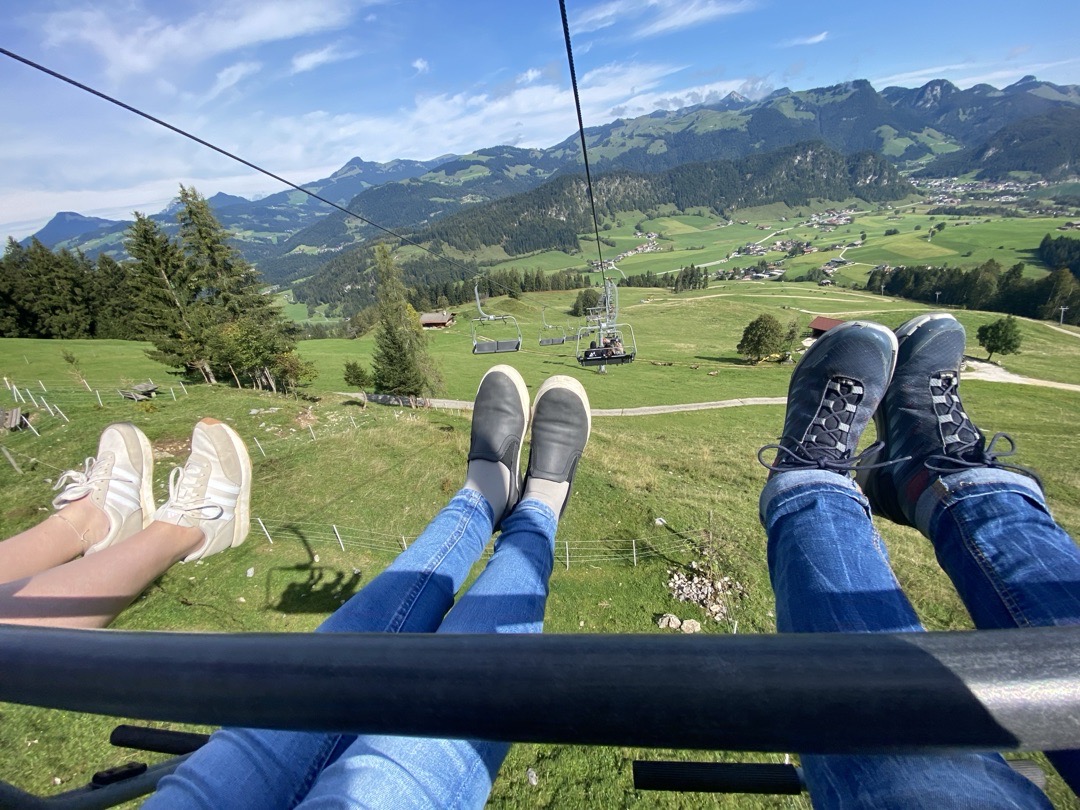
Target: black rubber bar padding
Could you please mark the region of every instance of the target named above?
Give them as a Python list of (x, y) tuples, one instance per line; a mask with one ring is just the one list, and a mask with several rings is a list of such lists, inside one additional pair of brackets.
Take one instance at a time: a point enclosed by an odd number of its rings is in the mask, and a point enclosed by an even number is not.
[(886, 634), (675, 635), (229, 634), (149, 633), (0, 626), (0, 701), (126, 717), (203, 724), (533, 742), (816, 753), (966, 750), (1042, 750), (1080, 748), (1080, 626), (973, 632)]
[(761, 763), (721, 763), (666, 761), (633, 761), (634, 788), (639, 790), (722, 793), (740, 793), (798, 795), (804, 788), (797, 768), (792, 765)]
[(110, 736), (110, 744), (114, 746), (167, 754), (176, 756), (193, 752), (205, 744), (210, 736), (204, 733), (186, 732), (123, 724), (115, 727)]

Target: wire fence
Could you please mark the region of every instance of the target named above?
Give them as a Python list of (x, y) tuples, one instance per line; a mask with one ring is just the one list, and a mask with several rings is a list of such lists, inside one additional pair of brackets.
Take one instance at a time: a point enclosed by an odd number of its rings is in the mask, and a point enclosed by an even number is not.
[[(698, 550), (701, 543), (709, 534), (707, 529), (694, 529), (676, 532), (672, 530), (648, 536), (629, 538), (594, 538), (556, 539), (555, 558), (568, 570), (574, 565), (603, 563), (608, 564), (621, 563), (636, 566), (643, 560), (664, 559)], [(283, 517), (255, 516), (249, 540), (259, 535), (272, 544), (298, 542), (307, 547), (328, 545), (340, 547), (341, 551), (357, 550), (394, 556), (409, 547), (418, 537), (323, 521), (298, 521)], [(480, 559), (489, 558), (492, 552), (489, 547)]]
[[(575, 565), (638, 564), (642, 561), (679, 555), (694, 551), (697, 544), (708, 535), (708, 530), (696, 529), (677, 532), (665, 526), (664, 530), (653, 535), (628, 538), (570, 538), (557, 540), (556, 558), (566, 570)], [(418, 536), (380, 531), (333, 521), (298, 521), (282, 515), (264, 516), (254, 517), (249, 540), (261, 535), (269, 542), (297, 542), (338, 546), (343, 552), (352, 549), (371, 553), (393, 555), (407, 548)], [(5, 378), (12, 403), (34, 407), (42, 417), (36, 427), (28, 420), (24, 423), (38, 439), (47, 438), (69, 420), (60, 414), (63, 407), (75, 411), (78, 405), (94, 404), (100, 389), (73, 386), (70, 381), (36, 380), (28, 385)], [(257, 465), (264, 459), (287, 457), (313, 442), (339, 441), (379, 421), (367, 414), (356, 415), (342, 411), (335, 417), (336, 426), (293, 428), (285, 435), (266, 434), (245, 436), (253, 462)], [(39, 465), (60, 474), (70, 468), (71, 461), (57, 463), (8, 446), (2, 446), (3, 456), (21, 474), (20, 461), (28, 466)], [(389, 411), (396, 422), (418, 420), (415, 412), (405, 409)], [(186, 389), (173, 388), (176, 397), (186, 396)], [(324, 412), (324, 418), (335, 412)]]

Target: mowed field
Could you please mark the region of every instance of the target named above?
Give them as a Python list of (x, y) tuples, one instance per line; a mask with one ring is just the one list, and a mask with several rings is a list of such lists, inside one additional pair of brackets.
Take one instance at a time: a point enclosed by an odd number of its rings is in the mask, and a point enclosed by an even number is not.
[[(63, 409), (71, 423), (30, 407), (40, 437), (27, 430), (0, 438), (22, 468), (21, 475), (0, 459), (0, 523), (6, 536), (47, 516), (56, 476), (94, 453), (99, 429), (112, 421), (131, 420), (145, 431), (156, 448), (156, 497), (164, 499), (169, 468), (183, 461), (192, 424), (206, 414), (228, 420), (249, 443), (256, 471), (252, 514), (262, 519), (274, 543), (257, 526), (243, 546), (197, 564), (174, 566), (114, 624), (123, 629), (302, 632), (314, 628), (334, 607), (378, 573), (462, 484), (469, 436), (469, 413), (452, 407), (417, 411), (360, 404), (341, 378), (344, 360), (371, 361), (371, 338), (354, 341), (310, 341), (299, 350), (320, 367), (320, 377), (296, 399), (204, 385), (181, 386), (171, 371), (145, 358), (140, 344), (104, 341), (0, 340), (0, 374)], [(598, 417), (560, 533), (545, 630), (560, 633), (660, 633), (655, 619), (666, 612), (701, 621), (704, 633), (773, 632), (772, 598), (765, 562), (765, 537), (757, 521), (757, 497), (767, 473), (753, 459), (759, 446), (776, 440), (784, 420), (782, 405), (756, 405), (647, 416)], [(482, 373), (498, 360), (520, 369), (533, 393), (550, 374), (571, 374), (583, 382), (595, 409), (614, 409), (784, 396), (792, 366), (745, 364), (734, 350), (745, 324), (765, 311), (804, 328), (815, 314), (876, 320), (892, 327), (927, 309), (911, 302), (807, 285), (738, 282), (678, 295), (656, 290), (622, 290), (622, 314), (637, 339), (638, 361), (600, 375), (576, 365), (572, 346), (539, 347), (542, 311), (549, 324), (566, 323), (572, 292), (491, 300), (484, 309), (517, 317), (526, 344), (523, 352), (495, 357), (472, 355), (467, 310), (453, 329), (429, 335), (449, 399), (471, 400)], [(635, 758), (780, 762), (780, 755), (514, 745), (492, 793), (493, 807), (807, 807), (806, 798), (643, 794), (633, 790), (630, 763)], [(1080, 391), (970, 380), (962, 385), (967, 411), (988, 431), (1008, 431), (1019, 444), (1019, 462), (1040, 469), (1057, 519), (1075, 536), (1080, 532), (1080, 441), (1073, 427), (1080, 412)], [(141, 756), (108, 747), (108, 731), (120, 720), (0, 704), (0, 778), (43, 794), (82, 784), (94, 771)], [(877, 521), (899, 576), (929, 629), (965, 629), (971, 624), (925, 540), (911, 529)], [(1080, 386), (1080, 330), (1022, 321), (1023, 352), (1001, 359), (1009, 373)], [(712, 550), (723, 573), (743, 584), (746, 596), (730, 599), (730, 618), (715, 623), (697, 606), (677, 602), (667, 589), (668, 572), (701, 560), (704, 547)], [(151, 377), (162, 389), (151, 404), (121, 400), (115, 389)], [(969, 332), (969, 355), (985, 358), (972, 336), (996, 314), (957, 312)], [(77, 356), (91, 390), (70, 377), (61, 355), (64, 348)], [(1080, 807), (1054, 775), (1051, 794), (1058, 807)]]
[[(692, 263), (719, 269), (757, 265), (760, 256), (727, 257), (744, 245), (760, 243), (767, 247), (784, 238), (811, 242), (819, 251), (790, 259), (775, 250), (762, 257), (770, 261), (784, 259), (788, 278), (796, 278), (838, 256), (853, 262), (834, 278), (839, 283), (864, 285), (871, 268), (882, 263), (893, 265), (933, 264), (965, 268), (974, 267), (992, 259), (1005, 268), (1024, 262), (1026, 275), (1037, 277), (1051, 268), (1043, 267), (1034, 254), (1044, 235), (1059, 236), (1057, 229), (1070, 218), (1028, 217), (966, 217), (930, 215), (931, 205), (907, 200), (887, 206), (871, 206), (860, 200), (839, 202), (824, 202), (793, 208), (780, 204), (741, 210), (730, 224), (705, 212), (649, 217), (641, 212), (629, 212), (606, 224), (601, 236), (612, 244), (603, 246), (604, 258), (612, 258), (646, 243), (634, 230), (658, 233), (658, 251), (631, 255), (619, 262), (619, 269), (630, 276), (650, 271), (660, 274), (675, 272)], [(597, 257), (592, 235), (583, 235), (580, 254), (572, 257), (556, 251), (523, 258), (510, 258), (495, 266), (548, 271), (567, 268), (585, 270), (585, 260)], [(829, 230), (809, 227), (808, 216), (827, 208), (840, 209), (846, 207), (857, 209), (852, 223)], [(943, 222), (947, 227), (929, 239), (930, 229)], [(846, 247), (865, 233), (866, 239), (860, 247)]]

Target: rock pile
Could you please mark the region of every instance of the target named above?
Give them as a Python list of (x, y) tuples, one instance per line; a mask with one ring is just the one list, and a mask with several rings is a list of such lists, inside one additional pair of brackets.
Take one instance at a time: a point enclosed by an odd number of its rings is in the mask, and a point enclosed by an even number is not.
[(668, 587), (673, 596), (681, 602), (690, 602), (703, 608), (714, 621), (719, 622), (729, 619), (730, 606), (733, 600), (746, 596), (747, 592), (745, 585), (729, 576), (724, 576), (715, 578), (705, 571), (695, 561), (690, 563), (690, 573), (680, 569), (668, 569)]

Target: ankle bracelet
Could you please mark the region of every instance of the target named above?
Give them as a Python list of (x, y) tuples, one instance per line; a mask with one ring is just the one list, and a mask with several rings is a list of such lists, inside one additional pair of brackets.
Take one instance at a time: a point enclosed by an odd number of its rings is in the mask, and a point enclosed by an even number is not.
[(80, 531), (70, 519), (58, 512), (55, 512), (48, 517), (59, 519), (71, 528), (79, 538), (81, 547), (84, 554), (92, 543), (87, 541), (86, 535), (88, 534), (89, 530)]

